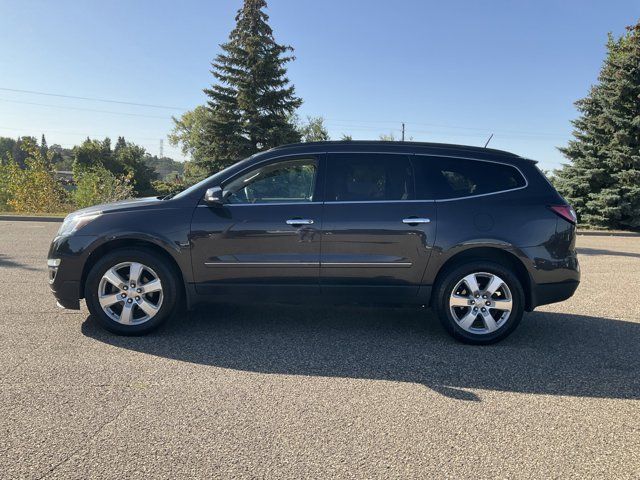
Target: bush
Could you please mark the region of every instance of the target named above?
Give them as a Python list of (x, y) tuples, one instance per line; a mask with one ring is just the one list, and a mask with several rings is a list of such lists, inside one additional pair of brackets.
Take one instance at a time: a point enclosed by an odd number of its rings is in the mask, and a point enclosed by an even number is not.
[(74, 168), (74, 177), (76, 181), (77, 188), (73, 193), (73, 199), (77, 208), (83, 208), (94, 205), (128, 199), (134, 197), (134, 187), (129, 176), (118, 177), (103, 167), (102, 166), (86, 167), (78, 167)]
[(0, 211), (5, 211), (9, 210), (10, 206), (9, 207), (10, 192), (9, 188), (10, 184), (9, 179), (10, 172), (9, 165), (1, 162), (0, 158)]
[(5, 201), (7, 206), (12, 210), (22, 213), (57, 213), (65, 211), (68, 199), (66, 191), (55, 177), (49, 161), (35, 144), (30, 142), (24, 144), (22, 148), (26, 154), (24, 170), (15, 161), (9, 160), (2, 168), (3, 179), (1, 184), (0, 201)]

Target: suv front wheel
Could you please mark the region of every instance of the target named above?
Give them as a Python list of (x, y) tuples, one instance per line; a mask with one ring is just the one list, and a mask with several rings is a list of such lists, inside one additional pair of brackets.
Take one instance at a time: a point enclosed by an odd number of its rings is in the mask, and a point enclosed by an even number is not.
[(139, 335), (147, 333), (156, 328), (171, 316), (178, 302), (179, 291), (173, 271), (165, 260), (143, 249), (131, 249), (110, 251), (90, 269), (85, 286), (85, 299), (90, 313), (103, 327), (112, 332), (123, 335)]
[(453, 337), (463, 342), (473, 344), (487, 344), (496, 342), (508, 336), (518, 325), (523, 315), (524, 307), (524, 294), (521, 283), (511, 270), (500, 264), (487, 261), (474, 261), (449, 270), (437, 284), (434, 293), (434, 307), (443, 326)]

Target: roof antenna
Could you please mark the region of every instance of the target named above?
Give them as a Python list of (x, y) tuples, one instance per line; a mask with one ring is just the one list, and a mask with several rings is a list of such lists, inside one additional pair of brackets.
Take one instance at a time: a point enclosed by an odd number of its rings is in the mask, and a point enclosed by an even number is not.
[(492, 133), (486, 142), (484, 146), (484, 148), (487, 148), (488, 145), (492, 138), (493, 138), (494, 134)]

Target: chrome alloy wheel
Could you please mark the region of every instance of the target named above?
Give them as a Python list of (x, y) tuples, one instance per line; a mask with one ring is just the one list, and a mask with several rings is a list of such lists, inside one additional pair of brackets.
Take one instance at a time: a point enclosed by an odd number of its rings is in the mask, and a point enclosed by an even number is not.
[(465, 331), (475, 334), (486, 334), (494, 332), (505, 324), (511, 314), (513, 303), (511, 292), (507, 284), (497, 275), (484, 272), (478, 272), (467, 275), (458, 282), (450, 295), (449, 304), (450, 311), (457, 324)]
[(157, 274), (150, 268), (138, 262), (125, 262), (116, 265), (105, 272), (100, 281), (98, 289), (98, 300), (104, 312), (113, 320), (124, 325), (137, 325), (147, 322), (157, 314), (162, 304), (163, 297), (162, 284)]

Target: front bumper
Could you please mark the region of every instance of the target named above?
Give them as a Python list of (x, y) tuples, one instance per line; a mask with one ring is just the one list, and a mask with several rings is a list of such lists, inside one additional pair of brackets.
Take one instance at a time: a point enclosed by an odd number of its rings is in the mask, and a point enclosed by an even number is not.
[[(81, 297), (80, 290), (80, 281), (69, 280), (56, 282), (50, 280), (50, 284), (49, 282), (50, 289), (56, 299), (59, 306), (67, 309), (80, 310), (80, 303), (79, 301)], [(52, 276), (57, 277), (57, 272), (51, 272), (56, 267), (49, 267), (49, 275)]]
[(74, 236), (56, 237), (49, 248), (48, 260), (59, 259), (59, 264), (53, 267), (52, 262), (48, 262), (49, 278), (49, 286), (60, 307), (77, 310), (81, 307), (79, 299), (83, 298), (82, 283), (83, 267), (88, 256), (87, 249), (98, 237), (92, 236)]

